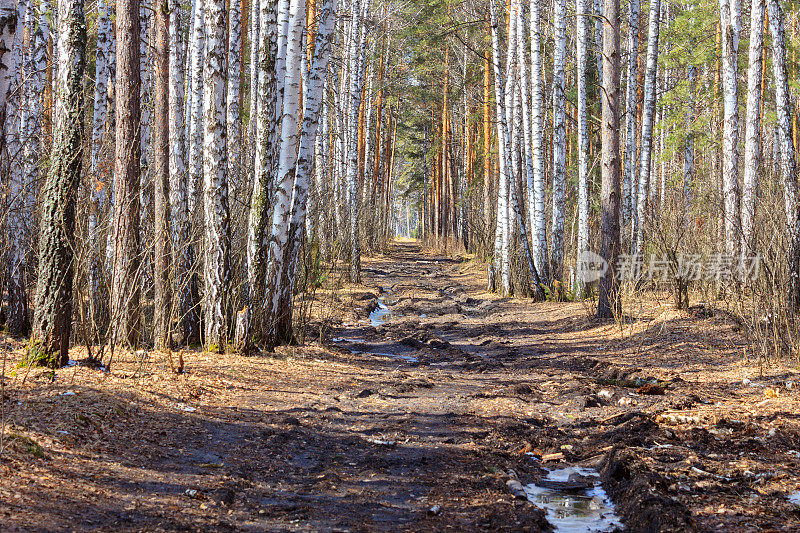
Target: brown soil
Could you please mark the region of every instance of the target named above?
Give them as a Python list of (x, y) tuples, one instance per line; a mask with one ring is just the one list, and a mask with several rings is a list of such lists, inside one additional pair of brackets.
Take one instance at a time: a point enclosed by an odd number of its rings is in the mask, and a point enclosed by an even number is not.
[[(318, 296), (311, 331), (323, 331), (324, 342), (253, 357), (185, 352), (186, 373), (172, 375), (162, 353), (139, 353), (120, 357), (110, 373), (79, 366), (55, 371), (19, 369), (10, 374), (21, 356), (20, 344), (4, 338), (6, 357), (4, 450), (0, 456), (0, 528), (4, 531), (159, 531), (196, 530), (293, 531), (548, 530), (543, 511), (509, 491), (509, 478), (531, 483), (557, 462), (596, 467), (629, 531), (795, 531), (800, 529), (800, 508), (785, 497), (800, 488), (800, 434), (796, 370), (781, 365), (759, 367), (745, 359), (748, 345), (733, 323), (717, 312), (684, 314), (665, 310), (654, 297), (635, 304), (625, 325), (592, 323), (585, 303), (539, 303), (498, 297), (485, 291), (485, 277), (479, 264), (425, 253), (414, 243), (395, 243), (388, 255), (364, 259), (364, 284)], [(366, 318), (381, 296), (395, 313), (384, 326), (372, 327)], [(76, 348), (72, 358), (86, 357)]]

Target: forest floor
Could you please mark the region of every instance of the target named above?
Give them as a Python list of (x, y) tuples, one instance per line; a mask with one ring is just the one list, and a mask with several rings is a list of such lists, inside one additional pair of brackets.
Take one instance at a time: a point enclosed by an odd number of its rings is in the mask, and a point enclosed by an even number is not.
[[(596, 469), (628, 531), (796, 531), (800, 529), (800, 372), (785, 364), (758, 365), (747, 358), (748, 342), (724, 313), (698, 307), (691, 313), (674, 312), (654, 298), (638, 303), (633, 318), (622, 325), (593, 323), (585, 303), (537, 303), (487, 294), (484, 270), (475, 262), (425, 253), (417, 243), (394, 243), (387, 254), (364, 259), (364, 283), (319, 296), (316, 318), (324, 341), (248, 357), (185, 352), (185, 373), (171, 374), (162, 354), (140, 353), (118, 358), (110, 372), (78, 365), (55, 371), (17, 368), (22, 345), (5, 338), (4, 438), (0, 464), (0, 531), (384, 531), (474, 530), (537, 531), (549, 529), (543, 510), (513, 492), (566, 464)], [(373, 326), (368, 317), (379, 303), (390, 308), (385, 324)], [(72, 359), (85, 357), (77, 347)]]

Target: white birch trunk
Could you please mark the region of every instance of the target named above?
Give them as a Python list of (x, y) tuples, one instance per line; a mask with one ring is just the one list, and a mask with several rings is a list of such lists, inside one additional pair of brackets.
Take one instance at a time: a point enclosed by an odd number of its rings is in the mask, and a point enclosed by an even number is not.
[(566, 139), (565, 116), (566, 111), (565, 88), (566, 50), (567, 43), (566, 0), (554, 0), (554, 21), (555, 35), (553, 81), (553, 195), (551, 271), (553, 279), (561, 281), (563, 276), (564, 248), (564, 232), (566, 201)]
[(152, 136), (151, 119), (152, 111), (151, 42), (153, 11), (149, 0), (141, 0), (140, 7), (140, 75), (141, 79), (140, 92), (141, 119), (140, 123), (141, 137), (141, 167), (139, 191), (140, 199), (140, 220), (139, 231), (140, 235), (141, 271), (140, 279), (142, 295), (151, 294), (153, 285), (152, 268), (153, 268), (152, 257), (154, 209), (154, 199), (153, 176), (150, 171)]
[(242, 136), (240, 102), (240, 86), (241, 66), (240, 62), (241, 44), (241, 16), (240, 1), (233, 0), (228, 3), (228, 43), (227, 66), (226, 72), (227, 76), (227, 92), (226, 96), (227, 114), (227, 130), (226, 134), (228, 151), (228, 179), (232, 182), (234, 191), (240, 196), (240, 192), (243, 185), (241, 160), (242, 156)]
[(542, 45), (539, 0), (530, 0), (531, 51), (532, 101), (532, 148), (533, 170), (533, 187), (532, 202), (528, 201), (531, 213), (532, 251), (537, 271), (545, 282), (549, 279), (547, 255), (547, 226), (545, 206), (545, 194), (546, 184), (544, 156), (544, 100), (543, 95), (544, 85), (542, 65)]
[[(593, 0), (594, 3), (594, 30), (595, 54), (598, 82), (598, 87), (603, 87), (603, 11), (603, 0)], [(592, 0), (587, 0), (591, 2)]]
[(739, 0), (719, 0), (722, 37), (722, 56), (724, 115), (723, 136), (723, 167), (722, 171), (724, 214), (724, 232), (725, 254), (736, 256), (740, 240), (739, 183), (739, 147), (738, 80), (738, 57), (740, 22)]
[(694, 132), (694, 114), (695, 100), (694, 96), (697, 88), (697, 67), (690, 65), (687, 69), (687, 76), (689, 80), (690, 101), (688, 107), (686, 117), (686, 126), (687, 132), (685, 140), (684, 153), (684, 176), (683, 199), (684, 224), (688, 227), (689, 221), (688, 215), (692, 205), (694, 193), (695, 159)]
[(188, 182), (186, 120), (185, 114), (184, 95), (185, 90), (184, 67), (186, 49), (183, 30), (182, 15), (179, 0), (171, 0), (169, 37), (170, 41), (169, 64), (169, 122), (170, 154), (169, 168), (170, 176), (170, 208), (173, 245), (173, 262), (175, 270), (175, 291), (180, 325), (186, 341), (191, 337), (195, 314), (191, 282), (194, 253), (192, 245), (188, 206)]
[(653, 134), (656, 106), (656, 83), (659, 30), (660, 6), (661, 0), (652, 0), (650, 8), (648, 35), (647, 60), (646, 64), (644, 94), (641, 142), (641, 152), (639, 168), (636, 211), (633, 218), (632, 231), (632, 255), (639, 255), (641, 251), (646, 212), (649, 193), (649, 188), (652, 160)]
[(741, 211), (742, 236), (741, 245), (741, 253), (745, 255), (754, 251), (753, 233), (756, 203), (756, 196), (761, 158), (761, 92), (763, 67), (762, 62), (764, 15), (764, 0), (753, 0), (751, 4), (751, 14), (747, 95), (746, 120), (745, 130), (746, 134), (745, 145), (743, 189)]
[[(273, 348), (277, 342), (280, 289), (285, 267), (285, 250), (287, 246), (291, 208), (291, 196), (297, 160), (298, 132), (298, 117), (300, 113), (300, 92), (302, 80), (300, 78), (300, 56), (304, 51), (302, 45), (302, 34), (305, 21), (305, 0), (292, 0), (288, 14), (287, 32), (285, 36), (278, 34), (278, 56), (280, 60), (280, 42), (285, 41), (285, 62), (282, 67), (278, 64), (278, 79), (283, 79), (283, 97), (281, 132), (277, 179), (273, 209), (270, 225), (267, 255), (265, 330), (263, 339), (267, 348)], [(278, 29), (281, 25), (279, 9)]]
[(792, 135), (791, 98), (786, 65), (785, 23), (784, 14), (779, 0), (768, 0), (769, 23), (773, 44), (773, 75), (775, 86), (778, 135), (781, 159), (781, 172), (784, 183), (784, 194), (788, 236), (787, 265), (787, 296), (790, 312), (795, 313), (800, 306), (800, 221), (798, 215), (798, 200), (796, 160)]
[(106, 208), (107, 197), (110, 185), (108, 181), (109, 174), (101, 163), (101, 154), (107, 135), (110, 70), (110, 58), (114, 41), (112, 37), (113, 31), (109, 14), (109, 8), (105, 0), (99, 0), (98, 5), (98, 19), (94, 101), (91, 150), (90, 154), (89, 185), (90, 203), (87, 234), (88, 238), (87, 249), (88, 264), (87, 269), (90, 298), (90, 320), (96, 327), (101, 319), (100, 314), (102, 309), (101, 282), (101, 257), (105, 244), (100, 240), (99, 229), (99, 221)]
[(228, 306), (230, 278), (230, 218), (228, 204), (227, 158), (226, 129), (225, 124), (226, 112), (225, 52), (227, 43), (226, 34), (226, 13), (224, 0), (206, 0), (204, 8), (204, 18), (207, 42), (203, 72), (203, 112), (204, 116), (203, 155), (204, 177), (203, 184), (205, 235), (204, 285), (205, 311), (205, 343), (207, 351), (220, 352), (224, 351), (228, 335)]
[(26, 72), (22, 72), (24, 64), (23, 49), (23, 34), (26, 23), (29, 0), (22, 0), (17, 5), (16, 13), (8, 17), (14, 17), (17, 30), (10, 36), (9, 48), (11, 57), (9, 63), (10, 80), (6, 97), (4, 130), (5, 134), (6, 151), (8, 155), (8, 208), (5, 227), (9, 242), (7, 280), (9, 312), (7, 325), (10, 333), (19, 336), (27, 334), (31, 326), (28, 315), (27, 278), (27, 258), (30, 223), (29, 215), (34, 204), (31, 203), (29, 184), (23, 171), (22, 128), (22, 96), (25, 89), (24, 83)]
[(636, 193), (637, 187), (636, 172), (637, 152), (636, 148), (637, 132), (637, 92), (639, 28), (640, 9), (639, 0), (629, 0), (628, 62), (627, 81), (625, 166), (623, 180), (623, 224), (631, 220), (632, 214), (636, 207)]
[[(592, 0), (576, 0), (577, 24), (576, 52), (577, 56), (577, 86), (578, 138), (578, 220), (577, 255), (579, 261), (582, 253), (588, 250), (588, 213), (589, 209), (588, 186), (588, 159), (589, 147), (587, 97), (587, 64), (589, 20), (589, 10), (586, 4)], [(576, 296), (582, 298), (586, 296), (586, 289), (583, 280), (578, 277), (576, 287)]]
[(297, 267), (301, 250), (301, 240), (306, 219), (308, 190), (312, 174), (319, 118), (324, 96), (324, 90), (330, 56), (330, 38), (334, 23), (333, 11), (335, 0), (323, 0), (323, 4), (319, 6), (317, 15), (319, 22), (315, 39), (314, 54), (310, 67), (303, 117), (292, 203), (292, 216), (290, 226), (287, 269), (289, 282), (282, 289), (283, 293), (281, 300), (289, 304), (289, 309), (282, 309), (281, 313), (291, 318), (291, 296), (296, 283)]
[(350, 282), (360, 282), (360, 254), (358, 184), (358, 133), (361, 98), (365, 74), (366, 60), (365, 55), (367, 34), (366, 27), (363, 21), (369, 14), (370, 0), (354, 0), (352, 7), (353, 26), (350, 53), (353, 59), (353, 68), (349, 84), (348, 159), (346, 181), (349, 193), (350, 217), (349, 235), (350, 243)]
[[(260, 112), (252, 119), (256, 121), (254, 175), (248, 222), (247, 260), (248, 280), (248, 305), (251, 311), (249, 326), (256, 335), (260, 335), (260, 318), (262, 311), (261, 303), (264, 297), (265, 255), (265, 233), (273, 183), (272, 175), (275, 164), (274, 152), (277, 147), (275, 143), (276, 122), (274, 118), (277, 97), (275, 93), (276, 81), (275, 61), (277, 54), (277, 0), (261, 0), (259, 18), (262, 27), (259, 31), (259, 42), (255, 45), (257, 49), (257, 93), (256, 107)], [(252, 339), (240, 339), (248, 344)]]
[(190, 101), (189, 110), (189, 126), (188, 131), (189, 173), (187, 192), (187, 204), (191, 219), (196, 212), (199, 199), (200, 185), (203, 179), (203, 95), (204, 91), (203, 74), (203, 56), (205, 52), (204, 4), (206, 0), (194, 0), (194, 17), (192, 23), (192, 30), (189, 45), (189, 86), (188, 97)]
[(261, 0), (251, 0), (250, 19), (249, 33), (250, 49), (249, 65), (250, 95), (248, 130), (248, 145), (250, 148), (250, 165), (254, 168), (256, 133), (256, 128), (258, 112), (258, 94), (259, 66), (260, 20)]

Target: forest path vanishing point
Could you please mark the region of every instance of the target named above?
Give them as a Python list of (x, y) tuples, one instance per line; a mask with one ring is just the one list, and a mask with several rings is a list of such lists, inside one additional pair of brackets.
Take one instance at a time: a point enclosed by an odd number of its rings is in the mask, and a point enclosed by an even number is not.
[[(185, 353), (186, 372), (178, 377), (166, 370), (162, 354), (132, 354), (108, 372), (77, 366), (56, 371), (19, 369), (5, 381), (5, 450), (0, 460), (0, 528), (4, 531), (98, 530), (103, 531), (313, 531), (548, 530), (548, 519), (582, 532), (593, 526), (610, 529), (621, 519), (629, 531), (796, 531), (800, 526), (800, 512), (795, 502), (800, 484), (797, 371), (779, 366), (759, 367), (743, 358), (745, 339), (724, 313), (703, 308), (680, 314), (654, 302), (642, 302), (626, 325), (592, 323), (584, 303), (538, 303), (486, 293), (481, 264), (427, 254), (414, 242), (395, 242), (386, 256), (364, 258), (364, 284), (337, 292), (323, 343), (282, 350), (266, 357)], [(542, 501), (560, 502), (570, 497), (575, 511), (559, 523)], [(605, 495), (614, 501), (614, 509), (593, 510)]]

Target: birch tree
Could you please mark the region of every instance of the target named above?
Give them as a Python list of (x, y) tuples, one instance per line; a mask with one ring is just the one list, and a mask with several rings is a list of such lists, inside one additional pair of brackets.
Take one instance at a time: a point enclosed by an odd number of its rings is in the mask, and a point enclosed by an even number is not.
[(753, 0), (751, 4), (751, 14), (747, 95), (745, 132), (746, 132), (745, 146), (743, 188), (741, 211), (741, 228), (742, 234), (741, 251), (743, 255), (753, 251), (753, 230), (756, 202), (756, 195), (761, 156), (761, 113), (762, 57), (764, 22), (764, 0)]
[(740, 9), (739, 0), (719, 0), (722, 37), (722, 67), (724, 111), (723, 140), (723, 171), (722, 175), (724, 211), (724, 231), (725, 253), (731, 256), (736, 255), (740, 241), (739, 235), (741, 226), (739, 207), (739, 147), (738, 82), (738, 57), (740, 26)]
[[(588, 170), (589, 139), (588, 134), (587, 89), (587, 44), (589, 24), (586, 2), (592, 0), (576, 0), (577, 24), (576, 50), (577, 72), (577, 99), (578, 129), (577, 141), (578, 147), (578, 220), (577, 253), (579, 262), (583, 252), (588, 251), (588, 213), (589, 209)], [(583, 298), (586, 294), (586, 288), (582, 277), (578, 275), (576, 297)]]
[[(188, 47), (188, 87), (187, 96), (188, 104), (187, 131), (188, 173), (186, 188), (186, 201), (190, 227), (189, 234), (193, 236), (199, 232), (200, 218), (197, 214), (202, 203), (200, 196), (203, 178), (203, 96), (204, 92), (203, 73), (203, 65), (205, 42), (204, 13), (204, 0), (194, 0)], [(185, 285), (181, 289), (182, 311), (181, 315), (185, 344), (199, 343), (201, 338), (200, 325), (199, 276), (193, 271)], [(183, 243), (186, 264), (193, 266), (201, 252), (197, 248), (197, 244), (194, 237)]]
[(640, 9), (639, 0), (629, 0), (628, 55), (626, 111), (626, 130), (625, 163), (623, 182), (622, 203), (622, 212), (623, 222), (627, 223), (630, 219), (635, 208), (637, 168), (636, 164), (637, 118), (637, 91), (639, 27)]
[[(41, 193), (41, 208), (39, 242), (38, 282), (33, 330), (28, 349), (28, 360), (55, 367), (67, 364), (72, 314), (73, 240), (77, 191), (82, 168), (84, 127), (83, 116), (83, 85), (86, 66), (86, 30), (83, 0), (58, 0), (58, 81), (54, 108), (53, 147), (51, 167)], [(1, 35), (8, 35), (8, 30), (4, 27)]]
[(548, 280), (547, 241), (547, 229), (545, 205), (545, 192), (544, 131), (544, 102), (543, 95), (544, 85), (542, 63), (542, 46), (539, 0), (530, 0), (531, 55), (532, 99), (532, 146), (533, 168), (533, 202), (528, 206), (533, 214), (531, 225), (534, 261), (538, 272), (544, 280)]
[[(291, 197), (297, 160), (298, 132), (298, 117), (300, 113), (300, 87), (302, 82), (300, 74), (300, 56), (304, 50), (302, 43), (302, 33), (305, 20), (305, 0), (292, 0), (289, 12), (289, 21), (287, 27), (285, 64), (282, 72), (278, 70), (278, 78), (284, 77), (284, 92), (277, 180), (273, 210), (270, 225), (269, 242), (267, 252), (266, 303), (264, 334), (263, 342), (267, 348), (272, 349), (278, 341), (278, 318), (281, 281), (284, 275), (285, 261), (285, 252), (287, 244), (291, 209)], [(278, 38), (280, 58), (280, 43), (282, 38), (279, 32)]]
[(693, 129), (694, 127), (694, 117), (695, 99), (694, 95), (697, 89), (697, 67), (690, 65), (687, 70), (687, 75), (689, 79), (690, 101), (687, 111), (686, 120), (687, 133), (685, 138), (684, 155), (684, 176), (683, 199), (684, 221), (688, 225), (688, 212), (692, 205), (695, 173), (695, 146)]
[[(513, 65), (513, 57), (515, 44), (513, 40), (514, 33), (509, 31), (509, 37), (506, 72), (508, 78), (504, 78), (501, 71), (499, 47), (498, 24), (493, 0), (490, 3), (491, 28), (492, 37), (496, 114), (497, 118), (496, 123), (498, 143), (498, 159), (500, 168), (497, 203), (497, 225), (495, 237), (494, 256), (492, 264), (493, 269), (490, 273), (490, 279), (494, 279), (497, 274), (501, 278), (500, 290), (505, 294), (511, 293), (511, 288), (508, 241), (509, 223), (508, 217), (509, 211), (509, 176), (510, 172), (507, 154), (508, 139), (506, 122), (507, 118), (506, 109), (509, 104), (506, 93), (513, 75), (509, 67)], [(511, 10), (516, 9), (516, 3), (512, 1)], [(506, 91), (501, 82), (506, 79)]]
[(369, 14), (370, 0), (354, 0), (352, 4), (352, 36), (350, 54), (354, 61), (349, 88), (349, 118), (348, 161), (346, 181), (348, 185), (350, 209), (350, 226), (349, 230), (350, 250), (350, 282), (360, 282), (360, 249), (359, 226), (358, 177), (358, 137), (357, 133), (366, 65), (365, 53), (367, 34), (363, 19)]
[(177, 313), (185, 341), (196, 341), (197, 336), (192, 326), (197, 322), (194, 318), (197, 313), (192, 296), (191, 277), (194, 258), (192, 252), (187, 198), (188, 180), (186, 132), (186, 122), (184, 101), (185, 81), (184, 76), (185, 46), (182, 15), (179, 0), (170, 0), (169, 45), (169, 183), (172, 249), (175, 278), (174, 282)]
[(3, 43), (0, 47), (0, 81), (0, 108), (5, 108), (12, 80), (17, 73), (16, 66), (10, 61), (13, 50), (13, 43), (18, 30), (19, 18), (17, 14), (17, 4), (12, 0), (0, 0), (0, 43)]
[(110, 185), (107, 181), (108, 174), (103, 167), (100, 159), (104, 141), (107, 135), (109, 92), (108, 84), (111, 80), (111, 56), (113, 52), (114, 41), (108, 6), (105, 0), (99, 0), (98, 7), (97, 49), (95, 67), (95, 84), (91, 152), (89, 175), (90, 205), (89, 209), (87, 254), (88, 262), (87, 268), (90, 297), (90, 319), (97, 327), (103, 322), (104, 300), (101, 290), (101, 280), (102, 270), (100, 266), (101, 257), (106, 245), (100, 238), (99, 218), (106, 209), (107, 195)]
[(140, 131), (141, 155), (139, 192), (140, 198), (140, 222), (139, 226), (140, 240), (140, 272), (139, 276), (142, 294), (150, 296), (153, 286), (153, 252), (151, 245), (154, 241), (153, 223), (154, 219), (154, 184), (151, 166), (153, 153), (152, 146), (152, 77), (151, 73), (152, 65), (151, 49), (153, 44), (151, 36), (152, 32), (152, 17), (153, 9), (150, 0), (140, 0), (140, 38), (139, 42), (140, 52)]
[(28, 223), (27, 219), (32, 206), (28, 184), (22, 167), (23, 149), (21, 125), (24, 105), (25, 77), (23, 51), (23, 34), (27, 19), (29, 2), (21, 1), (17, 6), (16, 19), (20, 21), (19, 28), (23, 31), (17, 31), (11, 36), (10, 49), (9, 71), (13, 73), (9, 82), (5, 108), (4, 139), (8, 156), (8, 193), (10, 197), (5, 227), (9, 240), (8, 267), (7, 275), (9, 312), (8, 321), (9, 332), (18, 336), (27, 334), (31, 326), (28, 315), (27, 280), (27, 241), (26, 234)]
[(230, 284), (230, 216), (228, 202), (228, 186), (227, 163), (225, 54), (227, 41), (225, 0), (206, 0), (204, 8), (204, 22), (206, 38), (205, 58), (203, 72), (204, 99), (203, 110), (203, 154), (204, 246), (205, 254), (203, 266), (204, 278), (205, 337), (206, 349), (211, 352), (224, 352), (228, 336), (228, 304)]
[(275, 109), (277, 101), (275, 92), (276, 84), (276, 75), (275, 64), (277, 53), (277, 10), (278, 0), (262, 0), (260, 4), (259, 19), (263, 27), (259, 32), (259, 41), (257, 45), (258, 60), (257, 65), (258, 73), (256, 106), (260, 111), (256, 118), (255, 155), (254, 174), (248, 222), (247, 257), (248, 297), (248, 310), (244, 317), (245, 323), (237, 326), (238, 344), (244, 343), (244, 349), (251, 341), (251, 330), (257, 335), (261, 335), (261, 303), (265, 297), (265, 267), (266, 256), (264, 243), (266, 239), (265, 230), (268, 221), (270, 198), (273, 182), (272, 176), (275, 165), (276, 133)]
[[(326, 76), (330, 57), (330, 37), (334, 24), (333, 15), (335, 0), (322, 0), (322, 4), (317, 6), (319, 23), (315, 37), (314, 54), (309, 70), (309, 78), (304, 109), (292, 203), (292, 212), (287, 252), (288, 260), (287, 269), (289, 282), (282, 287), (283, 295), (278, 299), (289, 306), (280, 310), (278, 314), (292, 318), (292, 293), (296, 283), (297, 268), (301, 251), (301, 241), (306, 220), (308, 192), (312, 172), (319, 119), (323, 101)], [(282, 331), (283, 336), (291, 335), (291, 331)], [(287, 327), (291, 327), (290, 319)]]
[(249, 39), (250, 43), (249, 70), (249, 84), (250, 94), (248, 130), (248, 144), (250, 148), (251, 165), (254, 165), (256, 134), (256, 128), (258, 112), (258, 99), (259, 89), (258, 85), (259, 75), (259, 62), (260, 30), (261, 23), (260, 16), (262, 0), (251, 0), (250, 13)]
[(227, 130), (226, 134), (228, 150), (227, 172), (230, 180), (232, 180), (236, 189), (241, 187), (241, 176), (242, 136), (240, 102), (240, 74), (241, 66), (240, 62), (242, 30), (241, 25), (241, 11), (239, 1), (230, 1), (228, 9), (228, 26), (227, 81)]
[(633, 255), (638, 256), (641, 252), (643, 233), (647, 208), (652, 161), (653, 134), (656, 106), (656, 83), (658, 48), (660, 28), (659, 24), (661, 0), (651, 0), (648, 30), (648, 39), (642, 119), (641, 148), (636, 204), (636, 211), (633, 217), (631, 250)]
[(189, 89), (188, 93), (189, 103), (189, 126), (188, 130), (189, 170), (189, 177), (187, 190), (188, 200), (187, 199), (189, 213), (195, 213), (199, 197), (199, 193), (203, 177), (203, 95), (204, 91), (203, 72), (203, 64), (205, 44), (204, 10), (205, 0), (194, 0), (192, 27), (189, 43)]
[(785, 17), (779, 0), (768, 0), (770, 33), (772, 37), (773, 61), (773, 77), (775, 85), (777, 121), (781, 160), (781, 173), (784, 183), (784, 195), (788, 236), (787, 265), (787, 295), (789, 311), (795, 314), (800, 308), (800, 218), (797, 213), (800, 208), (798, 200), (796, 159), (792, 135), (791, 112), (791, 99), (786, 64)]
[(565, 79), (567, 35), (566, 16), (566, 0), (554, 0), (554, 26), (555, 36), (553, 78), (553, 186), (552, 235), (551, 269), (553, 279), (561, 281), (563, 277), (564, 245), (564, 232), (566, 201), (566, 139), (565, 116), (566, 109), (565, 90)]

